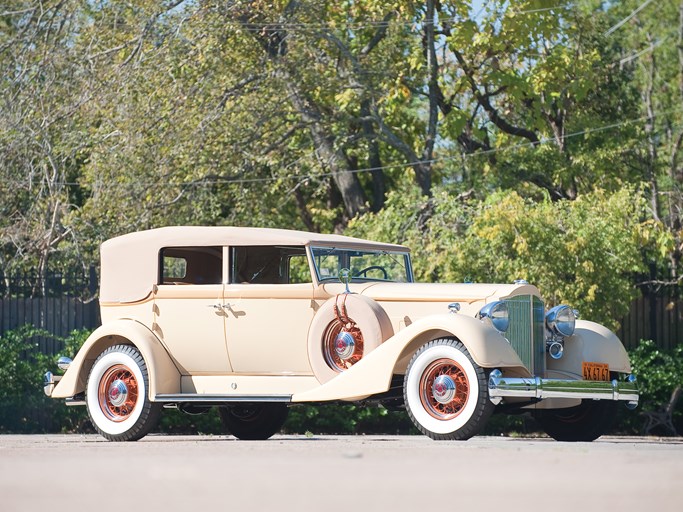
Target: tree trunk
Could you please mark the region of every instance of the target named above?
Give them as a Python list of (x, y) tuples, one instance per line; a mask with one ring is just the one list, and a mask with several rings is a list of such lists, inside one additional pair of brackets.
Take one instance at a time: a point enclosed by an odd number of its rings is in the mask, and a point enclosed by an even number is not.
[(428, 74), (428, 89), (429, 115), (426, 136), (421, 165), (415, 166), (416, 177), (424, 195), (431, 196), (431, 176), (432, 164), (437, 133), (437, 126), (439, 110), (438, 101), (438, 64), (435, 46), (435, 0), (427, 0), (424, 27), (424, 40)]
[[(653, 93), (656, 68), (656, 62), (654, 52), (651, 52), (649, 60), (648, 81), (644, 95), (645, 104), (647, 112), (647, 119), (645, 127), (645, 132), (647, 136), (648, 150), (648, 155), (646, 167), (646, 176), (651, 188), (651, 207), (653, 216), (655, 220), (660, 220), (659, 193), (656, 173), (657, 157), (657, 144), (654, 138), (655, 122), (655, 115), (653, 101)], [(648, 42), (652, 45), (652, 40), (650, 34), (648, 34)]]
[(334, 145), (335, 137), (323, 124), (323, 117), (319, 108), (305, 93), (287, 61), (288, 56), (287, 33), (285, 25), (290, 14), (298, 8), (298, 1), (291, 0), (284, 9), (280, 22), (264, 28), (260, 19), (254, 19), (254, 12), (246, 9), (238, 18), (245, 29), (252, 33), (263, 50), (276, 67), (277, 73), (284, 85), (291, 105), (308, 127), (317, 156), (324, 169), (328, 170), (334, 182), (341, 194), (345, 209), (346, 216), (351, 219), (367, 211), (367, 199), (356, 174), (350, 172), (346, 156)]
[(384, 206), (386, 198), (386, 185), (380, 155), (379, 146), (371, 117), (370, 102), (367, 98), (361, 101), (360, 109), (362, 129), (364, 134), (368, 141), (369, 147), (369, 162), (371, 170), (373, 189), (372, 211), (376, 213), (381, 210)]
[(304, 92), (299, 89), (295, 81), (283, 65), (281, 71), (288, 93), (291, 104), (307, 125), (318, 157), (324, 168), (329, 169), (333, 180), (341, 193), (346, 212), (349, 218), (353, 218), (367, 211), (367, 199), (356, 174), (349, 171), (348, 162), (342, 151), (334, 147), (334, 136), (328, 133), (322, 123), (322, 116), (316, 105), (306, 97)]

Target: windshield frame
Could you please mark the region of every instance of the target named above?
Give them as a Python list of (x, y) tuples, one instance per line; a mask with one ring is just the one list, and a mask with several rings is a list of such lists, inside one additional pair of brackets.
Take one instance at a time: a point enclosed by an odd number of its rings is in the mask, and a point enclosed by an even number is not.
[[(314, 272), (313, 275), (319, 284), (334, 282), (340, 282), (338, 275), (330, 276), (321, 276), (319, 267), (316, 258), (316, 251), (357, 251), (382, 255), (387, 255), (393, 258), (402, 259), (406, 277), (406, 283), (415, 283), (410, 252), (409, 250), (390, 250), (373, 247), (359, 246), (333, 245), (316, 244), (308, 247), (312, 268)], [(402, 283), (405, 281), (396, 281), (373, 278), (361, 277), (353, 277), (349, 283), (371, 282), (384, 283)]]

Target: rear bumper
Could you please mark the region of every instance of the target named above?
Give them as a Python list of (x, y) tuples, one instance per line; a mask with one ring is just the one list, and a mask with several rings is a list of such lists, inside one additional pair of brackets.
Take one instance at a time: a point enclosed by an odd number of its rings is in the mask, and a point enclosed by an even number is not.
[(631, 375), (626, 381), (620, 382), (616, 380), (608, 381), (567, 380), (553, 379), (542, 379), (538, 377), (524, 378), (518, 378), (504, 377), (499, 370), (493, 370), (490, 375), (488, 385), (489, 397), (494, 404), (498, 404), (505, 398), (527, 398), (532, 399), (565, 398), (626, 401), (628, 406), (634, 407), (638, 404), (639, 392), (635, 381), (635, 377)]

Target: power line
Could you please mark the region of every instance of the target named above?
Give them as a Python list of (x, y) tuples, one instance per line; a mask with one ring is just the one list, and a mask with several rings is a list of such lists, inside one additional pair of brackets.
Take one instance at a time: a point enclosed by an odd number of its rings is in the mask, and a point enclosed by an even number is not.
[[(382, 170), (397, 169), (413, 167), (416, 163), (425, 164), (431, 164), (451, 161), (464, 158), (472, 158), (539, 146), (556, 142), (557, 138), (544, 138), (537, 142), (525, 142), (498, 148), (493, 148), (473, 153), (453, 155), (419, 161), (415, 163), (403, 162), (373, 167), (342, 171), (354, 174), (358, 174)], [(329, 172), (316, 174), (300, 175), (275, 176), (258, 178), (219, 179), (215, 178), (195, 181), (187, 183), (165, 183), (166, 186), (177, 186), (181, 187), (226, 184), (242, 184), (263, 183), (281, 180), (297, 180), (302, 181), (333, 176), (340, 173)], [(589, 128), (563, 135), (558, 139), (565, 140), (583, 135), (608, 131), (626, 125), (649, 119), (649, 115), (593, 128)], [(60, 182), (53, 185), (72, 186), (80, 186), (83, 184), (76, 182)], [(666, 115), (683, 111), (683, 106), (660, 114)]]
[[(411, 27), (423, 26), (435, 22), (428, 20), (415, 19), (413, 20), (384, 20), (372, 20), (356, 23), (336, 23), (328, 22), (324, 23), (316, 22), (280, 22), (276, 21), (268, 22), (264, 21), (244, 22), (240, 21), (239, 24), (248, 28), (252, 27), (257, 28), (266, 28), (271, 27), (281, 29), (294, 30), (317, 29), (327, 29), (344, 28), (356, 30), (367, 28), (386, 28), (393, 25), (401, 25)], [(550, 7), (522, 10), (510, 10), (516, 15), (533, 14), (537, 13), (573, 9), (574, 5), (571, 3), (567, 4), (560, 4)], [(457, 22), (462, 18), (456, 17), (440, 17), (438, 22)], [(483, 10), (482, 8), (477, 15), (478, 16)]]
[(625, 64), (640, 57), (645, 54), (653, 51), (672, 36), (668, 36), (658, 40), (652, 43), (647, 47), (641, 51), (635, 52), (628, 56), (623, 58), (618, 61), (619, 65)]
[(617, 30), (652, 2), (652, 0), (645, 0), (643, 3), (626, 17), (608, 29), (603, 35), (605, 36), (609, 36)]
[[(545, 138), (537, 142), (526, 142), (512, 145), (500, 148), (493, 148), (475, 153), (454, 155), (426, 160), (422, 160), (417, 163), (424, 164), (430, 164), (454, 160), (462, 158), (472, 158), (482, 156), (486, 156), (497, 153), (516, 150), (524, 148), (533, 147), (555, 142), (556, 138)], [(210, 184), (227, 183), (244, 183), (265, 182), (274, 181), (282, 179), (298, 179), (303, 180), (324, 177), (330, 177), (340, 173), (329, 172), (320, 174), (299, 176), (293, 175), (282, 177), (257, 178), (233, 180), (218, 180)], [(649, 116), (641, 116), (641, 117), (610, 124), (599, 127), (586, 129), (561, 136), (560, 139), (564, 140), (575, 137), (592, 133), (597, 133), (614, 129), (622, 126), (640, 121), (648, 120)], [(356, 174), (382, 170), (412, 167), (415, 163), (404, 162), (375, 167), (366, 168), (344, 171)], [(683, 107), (660, 114), (663, 115), (683, 111)]]

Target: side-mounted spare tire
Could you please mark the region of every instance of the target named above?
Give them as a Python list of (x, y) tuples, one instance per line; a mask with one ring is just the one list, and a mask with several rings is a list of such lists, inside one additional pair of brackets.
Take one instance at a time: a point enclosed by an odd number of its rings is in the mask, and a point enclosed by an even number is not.
[(308, 350), (311, 366), (318, 381), (323, 384), (355, 364), (384, 341), (394, 334), (389, 317), (378, 303), (367, 297), (355, 294), (341, 294), (326, 301), (317, 312), (312, 322), (308, 337)]

